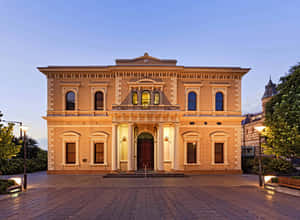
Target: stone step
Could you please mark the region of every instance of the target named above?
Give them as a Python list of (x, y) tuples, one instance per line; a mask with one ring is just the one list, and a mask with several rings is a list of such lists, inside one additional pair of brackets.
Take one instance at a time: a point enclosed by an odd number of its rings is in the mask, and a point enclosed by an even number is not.
[(180, 178), (184, 177), (188, 177), (183, 173), (154, 173), (156, 172), (146, 173), (137, 172), (135, 173), (110, 173), (103, 176), (103, 178), (143, 178), (147, 177), (152, 178), (165, 178), (169, 177), (174, 178), (180, 177)]

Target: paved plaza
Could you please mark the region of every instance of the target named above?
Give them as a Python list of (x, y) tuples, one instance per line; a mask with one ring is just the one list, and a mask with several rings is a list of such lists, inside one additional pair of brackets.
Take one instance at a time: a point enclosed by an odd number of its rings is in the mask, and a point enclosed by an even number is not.
[(116, 219), (273, 219), (300, 219), (300, 198), (284, 194), (265, 191), (256, 187), (257, 183), (257, 177), (244, 175), (202, 175), (183, 178), (153, 178), (131, 179), (106, 179), (99, 175), (50, 175), (43, 172), (29, 175), (29, 190), (14, 197), (0, 197), (0, 219)]

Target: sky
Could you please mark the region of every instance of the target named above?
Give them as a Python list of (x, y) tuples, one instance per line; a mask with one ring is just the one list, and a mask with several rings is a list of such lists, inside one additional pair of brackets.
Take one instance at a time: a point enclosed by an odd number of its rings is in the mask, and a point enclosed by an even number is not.
[(246, 1), (216, 0), (191, 1), (187, 0), (131, 1), (102, 1), (46, 0), (42, 1), (34, 0), (0, 0), (0, 109), (4, 115), (3, 119), (22, 121), (29, 127), (28, 134), (39, 142), (41, 147), (47, 149), (47, 130), (46, 123), (42, 118), (46, 113), (46, 79), (44, 75), (37, 71), (36, 67), (52, 65), (113, 65), (116, 58), (132, 58), (140, 56), (147, 52), (152, 56), (160, 58), (177, 59), (178, 65), (193, 66), (231, 66), (250, 67), (251, 71), (242, 78), (242, 107), (243, 113), (259, 112), (261, 108), (260, 102), (265, 87), (271, 75), (273, 82), (278, 83), (281, 76), (285, 75), (289, 68), (300, 61), (300, 0), (283, 0), (279, 1), (257, 0)]

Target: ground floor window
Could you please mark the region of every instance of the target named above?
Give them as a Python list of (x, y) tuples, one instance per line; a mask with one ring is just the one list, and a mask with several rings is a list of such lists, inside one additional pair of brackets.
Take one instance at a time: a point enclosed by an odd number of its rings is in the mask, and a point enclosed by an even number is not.
[(197, 144), (195, 143), (189, 143), (191, 142), (187, 143), (187, 163), (196, 163), (197, 148)]
[(224, 163), (224, 143), (215, 143), (215, 163)]
[(66, 143), (66, 163), (69, 164), (75, 164), (76, 162), (76, 144), (74, 143)]
[(98, 163), (103, 164), (104, 162), (104, 143), (95, 143), (94, 146), (94, 163)]

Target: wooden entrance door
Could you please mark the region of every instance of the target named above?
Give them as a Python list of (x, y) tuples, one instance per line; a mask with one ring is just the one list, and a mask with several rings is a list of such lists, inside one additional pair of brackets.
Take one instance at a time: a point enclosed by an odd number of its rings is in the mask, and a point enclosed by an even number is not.
[(138, 162), (137, 160), (138, 165), (138, 169), (141, 170), (145, 169), (146, 166), (147, 168), (147, 170), (153, 170), (154, 168), (154, 152), (153, 139), (139, 139), (138, 142)]

